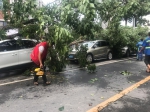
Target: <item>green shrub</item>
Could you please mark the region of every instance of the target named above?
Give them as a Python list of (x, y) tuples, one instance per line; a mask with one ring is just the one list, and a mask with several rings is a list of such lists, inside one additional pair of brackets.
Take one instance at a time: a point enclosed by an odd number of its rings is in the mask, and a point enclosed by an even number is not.
[(87, 47), (82, 45), (81, 44), (80, 48), (78, 48), (77, 56), (80, 68), (81, 67), (86, 67), (87, 63), (86, 57), (87, 53)]
[(109, 27), (106, 29), (102, 31), (101, 32), (100, 37), (101, 37), (106, 40), (110, 43), (110, 47), (112, 48), (114, 58), (118, 58), (122, 57), (122, 52), (121, 54), (122, 50), (121, 49), (126, 46), (128, 46), (132, 49), (136, 50), (136, 43), (142, 38), (144, 39), (146, 36), (148, 32), (148, 28), (147, 27), (143, 27), (139, 26), (135, 28), (136, 27), (120, 26), (119, 26), (117, 30), (115, 29), (113, 29)]

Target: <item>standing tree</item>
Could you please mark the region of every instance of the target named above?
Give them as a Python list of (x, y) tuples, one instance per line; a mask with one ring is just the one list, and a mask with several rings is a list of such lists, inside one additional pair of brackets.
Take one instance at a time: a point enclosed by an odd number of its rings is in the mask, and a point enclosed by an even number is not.
[[(24, 3), (24, 0), (15, 0), (14, 3), (11, 4), (7, 1), (9, 0), (3, 0), (4, 6), (4, 11), (3, 9), (5, 19), (8, 23), (8, 25), (19, 29), (19, 33), (24, 37), (29, 38), (33, 38), (39, 40), (43, 37), (46, 37), (48, 40), (50, 44), (55, 43), (55, 50), (56, 54), (54, 55), (53, 52), (49, 51), (49, 57), (54, 58), (52, 57), (56, 57), (57, 53), (59, 56), (59, 61), (57, 58), (57, 63), (55, 60), (50, 60), (50, 58), (48, 58), (47, 62), (48, 66), (57, 66), (54, 68), (59, 68), (59, 70), (51, 68), (55, 71), (61, 71), (64, 66), (66, 62), (66, 57), (68, 49), (68, 45), (71, 41), (72, 37), (70, 31), (65, 27), (64, 26), (62, 21), (56, 20), (57, 18), (57, 10), (55, 5), (48, 9), (45, 7), (37, 7), (36, 2), (35, 0), (26, 0)], [(60, 65), (62, 66), (60, 67), (56, 67)], [(52, 62), (53, 64), (53, 65), (51, 64)]]

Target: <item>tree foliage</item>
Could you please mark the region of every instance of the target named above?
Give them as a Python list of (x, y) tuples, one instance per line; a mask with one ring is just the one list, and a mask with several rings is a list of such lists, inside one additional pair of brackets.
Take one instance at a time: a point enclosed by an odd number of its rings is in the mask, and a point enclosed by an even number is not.
[[(139, 26), (135, 28), (136, 27), (120, 26), (119, 26), (117, 30), (116, 35), (114, 30), (110, 30), (109, 28), (105, 30), (102, 31), (102, 35), (103, 39), (107, 40), (108, 41), (109, 41), (111, 49), (112, 47), (113, 53), (115, 58), (120, 58), (122, 56), (122, 52), (121, 52), (123, 47), (127, 46), (134, 50), (136, 50), (137, 49), (136, 44), (139, 40), (140, 41), (141, 38), (145, 39), (147, 35), (148, 31), (148, 28), (147, 27), (143, 27)], [(112, 33), (113, 32), (115, 33)]]
[[(9, 5), (8, 0), (3, 0), (3, 5), (4, 3), (3, 9), (4, 17), (8, 24), (9, 25), (19, 29), (19, 31), (24, 37), (28, 38), (41, 39), (41, 37), (47, 38), (49, 43), (54, 43), (55, 49), (50, 49), (49, 51), (47, 63), (49, 67), (55, 71), (61, 71), (63, 67), (64, 67), (66, 63), (66, 59), (68, 51), (68, 46), (70, 42), (79, 38), (82, 37), (87, 40), (99, 39), (100, 38), (107, 39), (111, 44), (113, 48), (121, 47), (130, 43), (135, 44), (131, 42), (136, 42), (143, 34), (141, 31), (147, 32), (140, 27), (140, 31), (130, 28), (121, 26), (120, 23), (121, 19), (129, 20), (133, 17), (137, 19), (139, 23), (143, 22), (141, 17), (150, 13), (150, 3), (146, 0), (101, 0), (101, 2), (98, 0), (57, 0), (52, 4), (45, 6), (41, 7), (37, 7), (36, 0), (26, 0), (24, 3), (24, 0), (14, 0), (14, 3), (10, 4)], [(104, 23), (106, 29), (104, 29)], [(59, 70), (56, 69), (59, 68)]]
[(6, 37), (6, 33), (5, 30), (1, 29), (0, 30), (0, 40), (3, 39), (7, 38)]
[[(120, 21), (124, 18), (127, 20), (134, 17), (138, 17), (146, 15), (149, 13), (149, 10), (146, 10), (150, 5), (148, 1), (147, 0), (147, 4), (143, 3), (143, 7), (145, 7), (145, 13), (141, 13), (142, 11), (140, 10), (143, 10), (141, 6), (139, 7), (140, 3), (139, 5), (138, 0), (137, 1), (133, 0), (122, 0), (124, 1), (119, 0), (119, 3), (118, 0), (103, 0), (102, 3), (101, 3), (97, 5), (97, 9), (102, 10), (104, 11), (100, 11), (99, 14), (102, 15), (101, 18), (106, 24), (107, 22), (107, 28), (101, 32), (100, 36), (101, 36), (110, 42), (110, 44), (114, 52), (115, 57), (121, 56), (121, 48), (125, 46), (130, 46), (135, 48), (135, 45), (137, 41), (139, 41), (140, 38), (144, 38), (145, 34), (147, 34), (148, 29), (140, 27), (141, 28), (124, 27), (120, 25)], [(141, 35), (141, 31), (143, 31), (144, 35)], [(139, 29), (141, 30), (138, 30)]]

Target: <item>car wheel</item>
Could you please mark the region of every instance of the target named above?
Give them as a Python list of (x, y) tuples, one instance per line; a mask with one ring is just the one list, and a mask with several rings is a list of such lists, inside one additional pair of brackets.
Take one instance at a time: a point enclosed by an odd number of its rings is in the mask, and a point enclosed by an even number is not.
[(126, 57), (129, 57), (130, 55), (130, 51), (128, 49), (126, 52)]
[(92, 54), (88, 54), (86, 58), (87, 62), (92, 63), (93, 62), (93, 58)]
[(107, 55), (107, 59), (110, 60), (114, 57), (113, 56), (111, 52), (110, 51)]

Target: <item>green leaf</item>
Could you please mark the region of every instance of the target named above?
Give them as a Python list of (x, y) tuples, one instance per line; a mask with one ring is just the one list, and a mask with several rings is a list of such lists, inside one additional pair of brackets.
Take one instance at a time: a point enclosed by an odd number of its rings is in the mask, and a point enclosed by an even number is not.
[(64, 106), (63, 106), (59, 108), (59, 111), (63, 111), (64, 110)]
[(41, 25), (43, 26), (45, 22), (42, 22)]
[(68, 11), (70, 9), (71, 5), (71, 4), (70, 4), (65, 7)]
[(87, 0), (83, 0), (83, 4), (84, 4), (89, 1)]
[(93, 3), (90, 3), (90, 8), (95, 8), (95, 7)]

